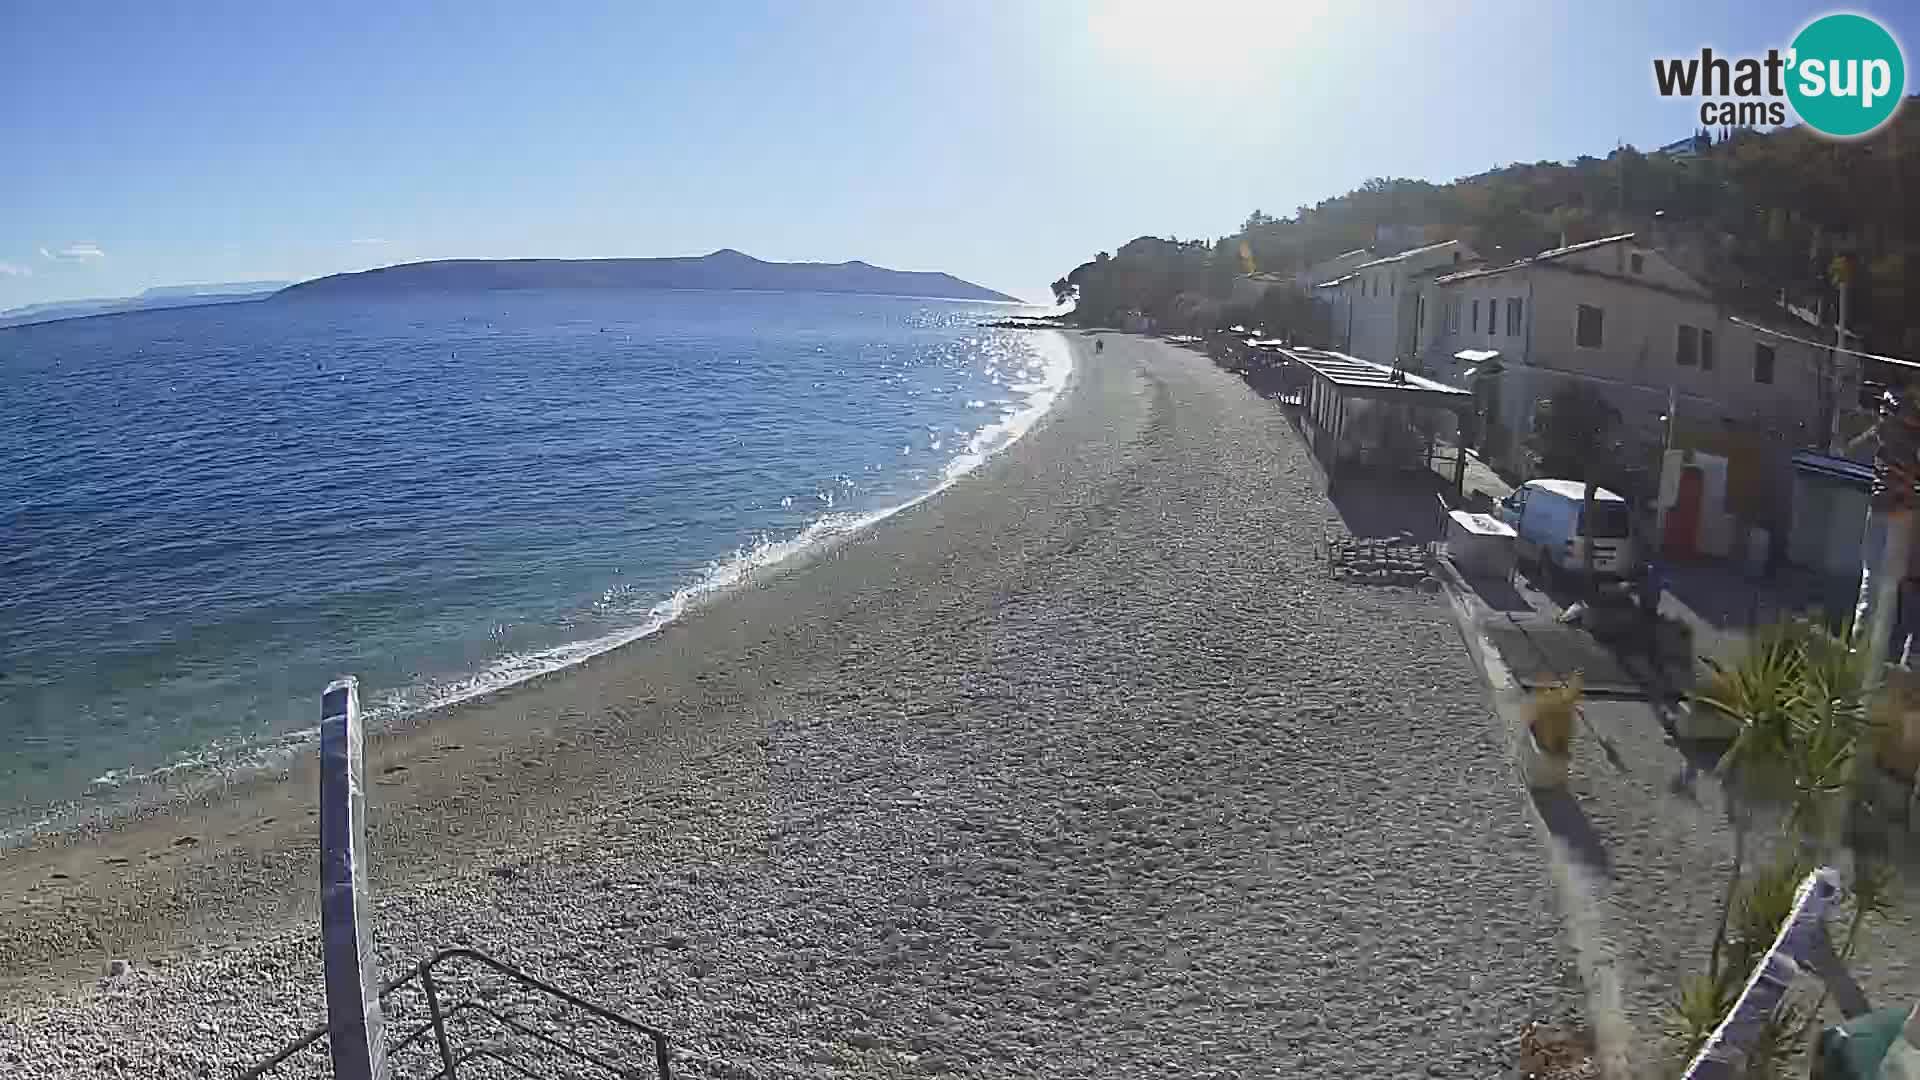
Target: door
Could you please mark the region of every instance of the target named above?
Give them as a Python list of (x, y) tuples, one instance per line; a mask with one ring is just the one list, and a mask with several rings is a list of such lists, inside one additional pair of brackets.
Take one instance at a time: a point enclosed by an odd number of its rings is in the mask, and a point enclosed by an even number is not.
[(1697, 466), (1684, 466), (1680, 475), (1675, 504), (1666, 512), (1662, 548), (1669, 558), (1691, 558), (1695, 553), (1700, 519), (1702, 512), (1704, 486), (1703, 471)]

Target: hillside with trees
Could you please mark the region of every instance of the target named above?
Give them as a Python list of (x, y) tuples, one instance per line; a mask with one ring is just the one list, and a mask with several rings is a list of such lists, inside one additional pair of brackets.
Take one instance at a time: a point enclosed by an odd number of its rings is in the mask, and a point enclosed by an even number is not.
[(1869, 138), (1848, 142), (1829, 141), (1799, 126), (1763, 132), (1743, 128), (1697, 138), (1698, 155), (1647, 154), (1625, 145), (1603, 157), (1515, 164), (1445, 183), (1399, 178), (1371, 179), (1357, 189), (1280, 218), (1255, 209), (1234, 234), (1211, 241), (1138, 237), (1112, 253), (1102, 252), (1054, 283), (1056, 300), (1076, 303), (1076, 319), (1110, 325), (1127, 311), (1140, 311), (1167, 326), (1190, 328), (1247, 323), (1276, 333), (1305, 332), (1312, 306), (1295, 288), (1277, 285), (1253, 300), (1233, 287), (1239, 275), (1260, 271), (1287, 276), (1337, 254), (1372, 245), (1379, 226), (1420, 227), (1423, 242), (1464, 238), (1492, 263), (1508, 262), (1557, 245), (1635, 231), (1705, 283), (1727, 305), (1754, 311), (1777, 306), (1780, 300), (1824, 312), (1829, 323), (1836, 306), (1836, 260), (1846, 257), (1853, 280), (1850, 323), (1872, 351), (1920, 356), (1920, 124), (1911, 98), (1888, 125)]

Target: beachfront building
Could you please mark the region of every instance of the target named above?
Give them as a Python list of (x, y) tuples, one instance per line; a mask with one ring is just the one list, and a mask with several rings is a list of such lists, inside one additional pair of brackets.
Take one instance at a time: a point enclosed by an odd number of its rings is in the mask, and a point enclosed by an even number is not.
[(1494, 414), (1487, 417), (1487, 455), (1519, 470), (1533, 405), (1567, 381), (1585, 382), (1616, 407), (1627, 425), (1659, 431), (1672, 400), (1680, 417), (1716, 424), (1759, 426), (1811, 440), (1819, 428), (1822, 405), (1834, 395), (1825, 358), (1817, 348), (1752, 320), (1733, 317), (1698, 283), (1657, 252), (1624, 234), (1550, 250), (1510, 264), (1439, 276), (1423, 292), (1424, 321), (1419, 347), (1426, 369), (1442, 380), (1462, 386), (1495, 368), (1502, 372), (1500, 393), (1489, 395)]
[(1424, 298), (1427, 285), (1436, 277), (1478, 264), (1473, 250), (1459, 240), (1448, 240), (1356, 264), (1348, 274), (1324, 284), (1322, 289), (1339, 321), (1332, 323), (1332, 336), (1352, 356), (1389, 366), (1418, 364), (1420, 332), (1430, 321)]
[(1423, 367), (1433, 378), (1474, 391), (1478, 403), (1476, 433), (1481, 456), (1516, 478), (1532, 476), (1529, 446), (1540, 403), (1570, 386), (1586, 386), (1615, 410), (1619, 423), (1608, 439), (1621, 447), (1622, 460), (1608, 465), (1640, 470), (1640, 489), (1628, 493), (1664, 509), (1695, 460), (1723, 463), (1700, 514), (1703, 524), (1691, 533), (1705, 550), (1721, 554), (1754, 527), (1777, 534), (1790, 523), (1791, 455), (1810, 446), (1825, 448), (1832, 407), (1858, 391), (1834, 376), (1824, 349), (1764, 321), (1733, 315), (1704, 287), (1657, 251), (1625, 234), (1549, 250), (1510, 264), (1438, 276), (1425, 284), (1422, 307), (1429, 313), (1419, 338)]

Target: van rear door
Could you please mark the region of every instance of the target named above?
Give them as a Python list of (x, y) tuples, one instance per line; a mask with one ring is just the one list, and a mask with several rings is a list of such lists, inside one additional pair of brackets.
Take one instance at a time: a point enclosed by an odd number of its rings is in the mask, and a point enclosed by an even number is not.
[(1612, 500), (1597, 501), (1592, 505), (1592, 522), (1586, 520), (1583, 507), (1576, 508), (1576, 516), (1580, 524), (1569, 550), (1576, 565), (1584, 564), (1583, 542), (1593, 544), (1593, 567), (1596, 572), (1621, 575), (1631, 572), (1630, 516), (1625, 502)]

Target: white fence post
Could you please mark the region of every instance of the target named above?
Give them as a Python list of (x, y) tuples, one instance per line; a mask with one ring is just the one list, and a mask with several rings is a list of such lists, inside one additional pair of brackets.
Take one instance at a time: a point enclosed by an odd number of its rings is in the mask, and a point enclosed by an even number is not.
[(321, 913), (328, 1038), (337, 1080), (386, 1080), (386, 1070), (377, 964), (373, 951), (367, 884), (363, 737), (356, 679), (347, 676), (328, 685), (323, 695), (320, 752)]

